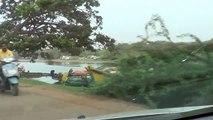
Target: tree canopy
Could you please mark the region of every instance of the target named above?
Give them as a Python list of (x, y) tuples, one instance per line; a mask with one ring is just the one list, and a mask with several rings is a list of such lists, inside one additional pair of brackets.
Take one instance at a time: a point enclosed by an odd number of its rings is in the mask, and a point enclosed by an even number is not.
[(60, 49), (70, 51), (70, 49), (75, 48), (83, 49), (88, 50), (94, 50), (94, 45), (97, 43), (101, 43), (110, 42), (106, 45), (112, 44), (113, 45), (115, 41), (108, 40), (110, 41), (104, 40), (104, 42), (97, 40), (95, 36), (97, 35), (96, 30), (98, 29), (102, 29), (102, 17), (98, 15), (98, 11), (94, 8), (100, 6), (98, 0), (2, 0), (0, 7), (0, 14), (4, 15), (5, 21), (0, 24), (0, 36), (2, 36), (1, 41), (9, 41), (13, 43), (13, 47), (18, 51), (25, 51), (26, 49), (30, 51), (35, 51), (40, 49), (56, 47)]

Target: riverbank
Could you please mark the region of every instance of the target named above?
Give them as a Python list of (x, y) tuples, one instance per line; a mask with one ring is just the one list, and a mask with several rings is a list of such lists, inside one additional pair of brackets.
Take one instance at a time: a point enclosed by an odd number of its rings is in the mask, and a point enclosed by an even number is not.
[[(70, 62), (68, 63), (79, 63), (82, 64), (80, 63), (92, 64), (97, 63), (98, 64), (102, 64), (109, 63), (110, 64), (111, 63), (112, 64), (117, 62), (114, 60), (104, 60), (98, 59), (100, 60), (88, 59), (82, 59), (78, 58), (80, 59), (71, 59), (67, 60), (57, 59), (53, 59), (49, 60), (45, 59), (36, 59), (35, 62), (57, 62), (55, 63), (59, 62), (63, 63), (62, 62), (66, 63)], [(19, 62), (30, 62), (30, 59), (25, 59), (21, 58), (23, 59), (18, 59)]]

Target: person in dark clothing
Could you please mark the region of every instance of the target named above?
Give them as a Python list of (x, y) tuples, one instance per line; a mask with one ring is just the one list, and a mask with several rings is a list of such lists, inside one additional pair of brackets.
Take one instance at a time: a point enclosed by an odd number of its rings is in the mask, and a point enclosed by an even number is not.
[(60, 83), (62, 80), (63, 73), (62, 75), (62, 73), (58, 73), (58, 76), (57, 77)]
[(68, 77), (69, 77), (73, 75), (73, 69), (71, 68), (68, 73)]
[(50, 72), (50, 76), (52, 77), (53, 80), (55, 77), (55, 70), (51, 70)]

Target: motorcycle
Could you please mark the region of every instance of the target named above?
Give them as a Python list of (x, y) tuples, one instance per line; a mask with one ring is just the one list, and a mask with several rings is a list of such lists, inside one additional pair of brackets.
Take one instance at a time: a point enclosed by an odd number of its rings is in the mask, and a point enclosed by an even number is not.
[[(13, 95), (16, 96), (18, 96), (19, 92), (19, 81), (20, 77), (17, 65), (14, 63), (12, 63), (16, 60), (15, 59), (14, 57), (6, 57), (0, 60), (1, 62), (2, 70), (3, 78), (1, 75), (0, 84), (1, 84), (0, 88), (2, 92), (5, 92), (5, 90), (11, 90)], [(2, 82), (4, 79), (4, 84), (2, 84)]]

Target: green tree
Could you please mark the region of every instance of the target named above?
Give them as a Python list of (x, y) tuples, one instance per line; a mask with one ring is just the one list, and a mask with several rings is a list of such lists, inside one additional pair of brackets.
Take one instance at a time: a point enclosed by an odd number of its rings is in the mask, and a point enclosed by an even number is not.
[(98, 0), (2, 0), (0, 7), (0, 14), (4, 15), (5, 21), (0, 24), (0, 36), (2, 36), (2, 40), (13, 41), (14, 43), (13, 47), (19, 52), (23, 52), (26, 51), (26, 48), (33, 51), (48, 47), (50, 48), (55, 47), (65, 50), (69, 51), (73, 48), (77, 48), (89, 50), (93, 50), (94, 48), (93, 46), (98, 42), (102, 44), (102, 42), (92, 39), (91, 40), (91, 36), (96, 36), (95, 31), (102, 28), (102, 17), (98, 15), (98, 11), (93, 8), (100, 6)]
[(104, 45), (104, 48), (110, 51), (111, 52), (113, 52), (115, 49), (114, 42), (115, 44), (115, 39), (108, 37), (110, 36), (104, 35), (99, 33), (99, 34), (96, 35), (96, 39), (95, 40), (96, 42), (102, 44), (100, 45)]

